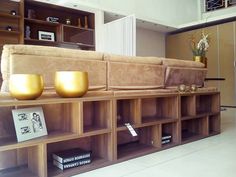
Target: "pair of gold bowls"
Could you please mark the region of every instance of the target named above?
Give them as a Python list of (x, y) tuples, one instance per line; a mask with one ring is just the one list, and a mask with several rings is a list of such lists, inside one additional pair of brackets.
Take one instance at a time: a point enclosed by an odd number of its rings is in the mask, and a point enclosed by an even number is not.
[[(87, 72), (77, 71), (57, 71), (55, 74), (55, 78), (54, 82), (55, 90), (58, 95), (62, 97), (70, 98), (75, 97), (80, 97), (84, 95), (88, 90), (88, 74)], [(44, 87), (44, 83), (42, 75), (36, 74), (14, 74), (10, 76), (9, 89), (11, 96), (19, 100), (30, 100), (38, 98), (43, 93)]]

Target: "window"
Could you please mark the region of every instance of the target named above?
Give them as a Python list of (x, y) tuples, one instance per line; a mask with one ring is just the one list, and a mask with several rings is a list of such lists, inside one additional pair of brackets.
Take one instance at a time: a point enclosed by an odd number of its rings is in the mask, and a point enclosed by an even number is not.
[(229, 7), (235, 5), (236, 5), (236, 0), (205, 0), (205, 10), (206, 12), (215, 10)]

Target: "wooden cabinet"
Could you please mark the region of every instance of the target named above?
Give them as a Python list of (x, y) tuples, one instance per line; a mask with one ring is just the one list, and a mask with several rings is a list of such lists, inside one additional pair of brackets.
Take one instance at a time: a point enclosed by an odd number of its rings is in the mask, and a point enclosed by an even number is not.
[[(60, 98), (54, 95), (41, 96), (38, 100), (18, 101), (7, 96), (1, 96), (0, 101), (0, 177), (19, 176), (36, 176), (40, 177), (55, 176), (69, 176), (84, 172), (157, 151), (220, 133), (220, 105), (219, 100), (220, 96), (218, 92), (198, 92), (181, 94), (177, 93), (153, 94), (148, 95), (116, 96), (111, 95), (103, 96), (85, 96), (81, 98)], [(12, 109), (16, 109), (32, 107), (42, 107), (48, 132), (49, 135), (22, 142), (17, 142), (13, 119), (11, 113)], [(63, 171), (52, 165), (52, 154), (57, 151), (71, 149), (73, 148), (81, 148), (87, 150), (92, 151), (92, 163), (87, 165), (73, 168)], [(137, 131), (138, 136), (132, 136), (124, 124), (129, 123)], [(162, 138), (167, 135), (171, 137), (170, 142), (164, 144)]]
[[(12, 1), (10, 0), (2, 0), (0, 3), (0, 51), (2, 51), (3, 44), (17, 44), (21, 43), (25, 44), (40, 45), (55, 46), (60, 47), (73, 48), (85, 50), (95, 50), (95, 25), (94, 14), (92, 13), (50, 4), (29, 0)], [(45, 37), (44, 40), (40, 40), (39, 31), (42, 31), (48, 33), (45, 35), (53, 35), (53, 37), (47, 36), (48, 38)], [(55, 18), (59, 19), (53, 22), (46, 19), (50, 18)], [(11, 15), (11, 11), (15, 11), (16, 15)], [(11, 27), (11, 31), (7, 30), (8, 27)]]
[(227, 23), (219, 25), (218, 28), (219, 34), (218, 38), (219, 44), (219, 70), (220, 76), (226, 79), (225, 81), (219, 83), (220, 87), (220, 91), (222, 92), (222, 96), (221, 99), (222, 105), (235, 106), (236, 106), (236, 78), (235, 73), (236, 47), (236, 43), (234, 38), (236, 34), (235, 27), (235, 22), (230, 22), (232, 23)]
[[(24, 11), (24, 23), (25, 21), (24, 30), (26, 34), (26, 26), (30, 31), (30, 37), (25, 35), (24, 43), (26, 44), (55, 46), (64, 47), (75, 48), (87, 50), (95, 50), (94, 21), (94, 14), (88, 12), (67, 8), (48, 4), (29, 0), (25, 0)], [(54, 40), (39, 40), (39, 31), (51, 32), (54, 36)], [(58, 18), (54, 22), (48, 21), (47, 18)]]
[(192, 55), (188, 39), (191, 35), (200, 37), (202, 32), (209, 35), (210, 41), (210, 45), (209, 49), (206, 54), (207, 60), (207, 67), (208, 71), (207, 74), (207, 78), (224, 78), (225, 80), (216, 81), (212, 80), (205, 82), (205, 86), (212, 86), (217, 87), (221, 93), (221, 104), (227, 106), (236, 106), (236, 96), (235, 92), (236, 88), (235, 75), (235, 58), (236, 54), (235, 50), (236, 46), (235, 40), (236, 36), (235, 28), (236, 22), (230, 22), (228, 23), (220, 24), (204, 28), (194, 30), (180, 33), (167, 36), (166, 41), (166, 57), (176, 58), (183, 59), (191, 59)]
[[(23, 37), (22, 35), (23, 27), (22, 12), (23, 2), (18, 2), (6, 0), (1, 0), (0, 5), (0, 55), (1, 57), (3, 46), (3, 45), (8, 44), (14, 44), (23, 43)], [(2, 76), (0, 76), (0, 84), (2, 81)]]

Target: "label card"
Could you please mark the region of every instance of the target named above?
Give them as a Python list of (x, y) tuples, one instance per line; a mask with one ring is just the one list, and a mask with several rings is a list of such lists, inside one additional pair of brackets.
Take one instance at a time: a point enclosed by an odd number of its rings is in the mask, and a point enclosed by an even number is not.
[(132, 136), (138, 136), (136, 132), (132, 126), (131, 127), (130, 123), (125, 123), (125, 125), (128, 129)]

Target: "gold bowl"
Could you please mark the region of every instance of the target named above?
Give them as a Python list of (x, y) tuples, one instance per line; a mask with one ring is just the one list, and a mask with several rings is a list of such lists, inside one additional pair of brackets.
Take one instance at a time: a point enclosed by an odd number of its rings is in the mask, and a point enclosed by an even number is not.
[(88, 90), (88, 74), (87, 72), (77, 71), (57, 71), (55, 75), (55, 89), (58, 95), (62, 97), (80, 97), (84, 95)]
[(20, 100), (30, 100), (38, 98), (42, 93), (44, 88), (44, 84), (42, 76), (38, 74), (13, 74), (10, 76), (9, 87), (9, 91), (12, 97), (13, 97)]

